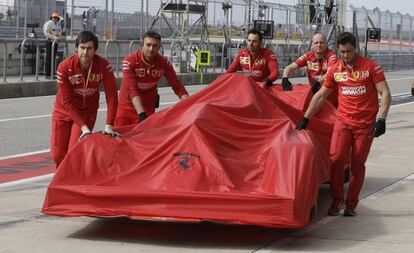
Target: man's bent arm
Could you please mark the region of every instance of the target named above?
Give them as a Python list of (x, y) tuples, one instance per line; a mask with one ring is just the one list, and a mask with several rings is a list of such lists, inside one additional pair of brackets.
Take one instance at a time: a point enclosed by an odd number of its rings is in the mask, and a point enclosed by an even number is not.
[(329, 95), (332, 91), (332, 89), (324, 86), (322, 86), (322, 88), (313, 96), (309, 106), (305, 113), (304, 117), (310, 119), (313, 115), (315, 113), (320, 109)]
[(285, 68), (283, 72), (283, 76), (281, 77), (289, 77), (290, 73), (291, 73), (299, 69), (299, 66), (294, 62), (292, 63), (286, 67)]

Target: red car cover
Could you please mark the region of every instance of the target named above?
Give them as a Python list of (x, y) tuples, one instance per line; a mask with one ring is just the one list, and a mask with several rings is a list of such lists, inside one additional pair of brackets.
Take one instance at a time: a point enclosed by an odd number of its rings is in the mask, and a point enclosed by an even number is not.
[(283, 92), (279, 84), (269, 88), (262, 88), (250, 78), (239, 74), (225, 74), (199, 92), (171, 107), (154, 114), (142, 123), (134, 126), (120, 138), (114, 138), (97, 133), (86, 137), (70, 151), (58, 169), (49, 186), (42, 211), (46, 214), (62, 216), (125, 216), (133, 218), (185, 220), (204, 220), (275, 227), (302, 227), (308, 223), (310, 211), (316, 200), (320, 185), (329, 178), (328, 153), (333, 124), (336, 116), (336, 110), (328, 101), (311, 120), (307, 131), (295, 131), (295, 123), (299, 121), (312, 96), (308, 85), (295, 85), (292, 92)]

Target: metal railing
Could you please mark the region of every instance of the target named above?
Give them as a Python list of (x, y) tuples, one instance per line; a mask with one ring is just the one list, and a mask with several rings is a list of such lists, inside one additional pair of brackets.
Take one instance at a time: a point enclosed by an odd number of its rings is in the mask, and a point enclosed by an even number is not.
[[(119, 76), (119, 69), (120, 51), (120, 47), (119, 43), (121, 43), (124, 41), (111, 40), (107, 40), (107, 41), (105, 45), (105, 58), (108, 59), (108, 53), (109, 55), (108, 48), (108, 47), (110, 43), (114, 43), (116, 46), (116, 76)], [(125, 41), (128, 42), (130, 41)]]
[[(12, 39), (1, 39), (0, 43), (4, 45), (3, 58), (3, 82), (7, 82), (8, 77), (12, 75), (7, 73), (7, 70), (13, 67), (9, 63), (12, 55), (9, 51), (9, 45), (11, 44), (16, 50), (20, 51), (18, 58), (19, 63), (17, 71), (18, 73), (17, 77), (19, 81), (24, 81), (24, 76), (26, 76), (25, 71), (25, 65), (26, 55), (30, 54), (31, 55), (35, 54), (35, 61), (34, 65), (35, 79), (37, 82), (39, 79), (40, 53), (40, 44), (47, 41), (46, 40), (35, 38), (22, 38), (18, 39), (10, 38)], [(35, 44), (35, 51), (30, 53), (30, 48), (26, 48), (29, 41)], [(68, 42), (64, 41), (66, 52), (66, 57), (68, 54)], [(50, 57), (57, 57), (52, 49), (52, 53)], [(52, 69), (56, 68), (56, 66), (53, 66), (53, 60), (51, 68)]]
[[(35, 78), (39, 81), (39, 58), (40, 52), (39, 45), (44, 40), (29, 38), (24, 39), (2, 39), (0, 42), (4, 45), (3, 60), (3, 81), (6, 82), (8, 77), (7, 71), (10, 67), (10, 55), (8, 51), (10, 44), (19, 45), (21, 51), (19, 55), (19, 66), (14, 70), (19, 70), (18, 75), (20, 81), (24, 81), (25, 73), (25, 56), (29, 53), (25, 50), (29, 41), (36, 45), (36, 52), (33, 47), (31, 55), (35, 55)], [(202, 71), (225, 71), (226, 66), (231, 64), (236, 51), (243, 47), (243, 43), (230, 43), (225, 42), (221, 43), (208, 43), (205, 48), (211, 51), (213, 56), (209, 67), (203, 67)], [(105, 43), (105, 56), (108, 60), (112, 60), (117, 77), (120, 77), (121, 65), (121, 59), (133, 51), (133, 45), (139, 43), (139, 40), (108, 40), (100, 43)], [(382, 67), (386, 70), (405, 69), (414, 69), (414, 54), (390, 54), (370, 54), (369, 56), (377, 60)], [(272, 47), (277, 56), (281, 68), (289, 64), (306, 49), (304, 44), (297, 45), (277, 44), (273, 44), (269, 43)], [(171, 50), (176, 42), (169, 40), (162, 40), (162, 49)], [(65, 47), (66, 55), (68, 55), (68, 41), (61, 42)], [(55, 64), (51, 60), (51, 71), (56, 68)], [(179, 60), (179, 52), (176, 58), (170, 60)], [(51, 57), (56, 57), (53, 49)], [(170, 52), (166, 51), (166, 55), (170, 56)], [(117, 51), (110, 51), (115, 47)], [(190, 64), (184, 62), (181, 64)], [(56, 44), (57, 40), (52, 43)], [(196, 44), (191, 45), (196, 46)]]
[[(68, 42), (65, 40), (63, 40), (55, 39), (52, 43), (50, 59), (51, 65), (51, 78), (54, 79), (55, 79), (55, 77), (54, 73), (56, 72), (57, 66), (56, 64), (55, 66), (56, 61), (56, 57), (54, 48), (57, 44), (62, 42), (65, 44), (66, 56), (68, 56)], [(36, 69), (38, 69), (37, 66)], [(36, 79), (37, 81), (37, 78)]]
[(35, 72), (36, 80), (40, 80), (38, 78), (38, 72), (39, 54), (39, 44), (38, 39), (34, 38), (25, 38), (20, 45), (21, 45), (20, 60), (20, 81), (24, 82), (23, 81), (23, 73), (24, 63), (25, 47), (25, 43), (28, 41), (32, 41), (36, 42), (36, 53), (35, 68)]
[(6, 74), (7, 70), (6, 72), (7, 64), (7, 45), (6, 41), (2, 40), (0, 40), (0, 41), (4, 46), (4, 52), (3, 56), (4, 54), (3, 63), (3, 81), (6, 82), (6, 78), (7, 78)]

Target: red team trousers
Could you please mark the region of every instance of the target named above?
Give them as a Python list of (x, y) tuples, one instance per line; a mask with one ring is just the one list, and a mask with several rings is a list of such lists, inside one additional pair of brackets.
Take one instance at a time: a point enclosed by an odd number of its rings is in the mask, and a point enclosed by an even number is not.
[(365, 163), (367, 159), (373, 139), (373, 134), (371, 126), (356, 127), (348, 125), (338, 118), (335, 124), (332, 138), (330, 152), (331, 168), (330, 181), (331, 185), (330, 190), (332, 198), (339, 201), (344, 199), (344, 191), (343, 187), (345, 178), (344, 177), (344, 167), (349, 160), (350, 149), (351, 151), (351, 160), (350, 173), (351, 175), (346, 204), (347, 204), (347, 208), (355, 208), (358, 203), (358, 197), (364, 181), (365, 175)]
[[(70, 149), (77, 143), (82, 131), (78, 125), (72, 120), (59, 116), (54, 113), (52, 116), (51, 142), (51, 153), (54, 160), (57, 168)], [(89, 129), (93, 129), (97, 116), (97, 112), (93, 113), (83, 113), (80, 115), (85, 122)]]

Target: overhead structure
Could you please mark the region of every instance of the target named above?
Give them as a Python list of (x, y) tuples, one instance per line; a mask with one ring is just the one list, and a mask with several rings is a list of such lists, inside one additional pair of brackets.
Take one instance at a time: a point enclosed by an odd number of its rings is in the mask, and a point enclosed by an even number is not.
[(173, 63), (178, 63), (180, 72), (185, 72), (189, 70), (190, 66), (190, 55), (188, 54), (184, 55), (185, 61), (182, 61), (182, 52), (191, 52), (194, 45), (198, 48), (204, 48), (208, 43), (207, 17), (206, 14), (208, 6), (208, 0), (169, 0), (167, 1), (161, 1), (161, 6), (151, 25), (151, 29), (153, 29), (156, 23), (160, 21), (160, 31), (162, 34), (162, 22), (165, 22), (172, 34), (170, 39), (172, 40), (171, 47), (171, 56)]

